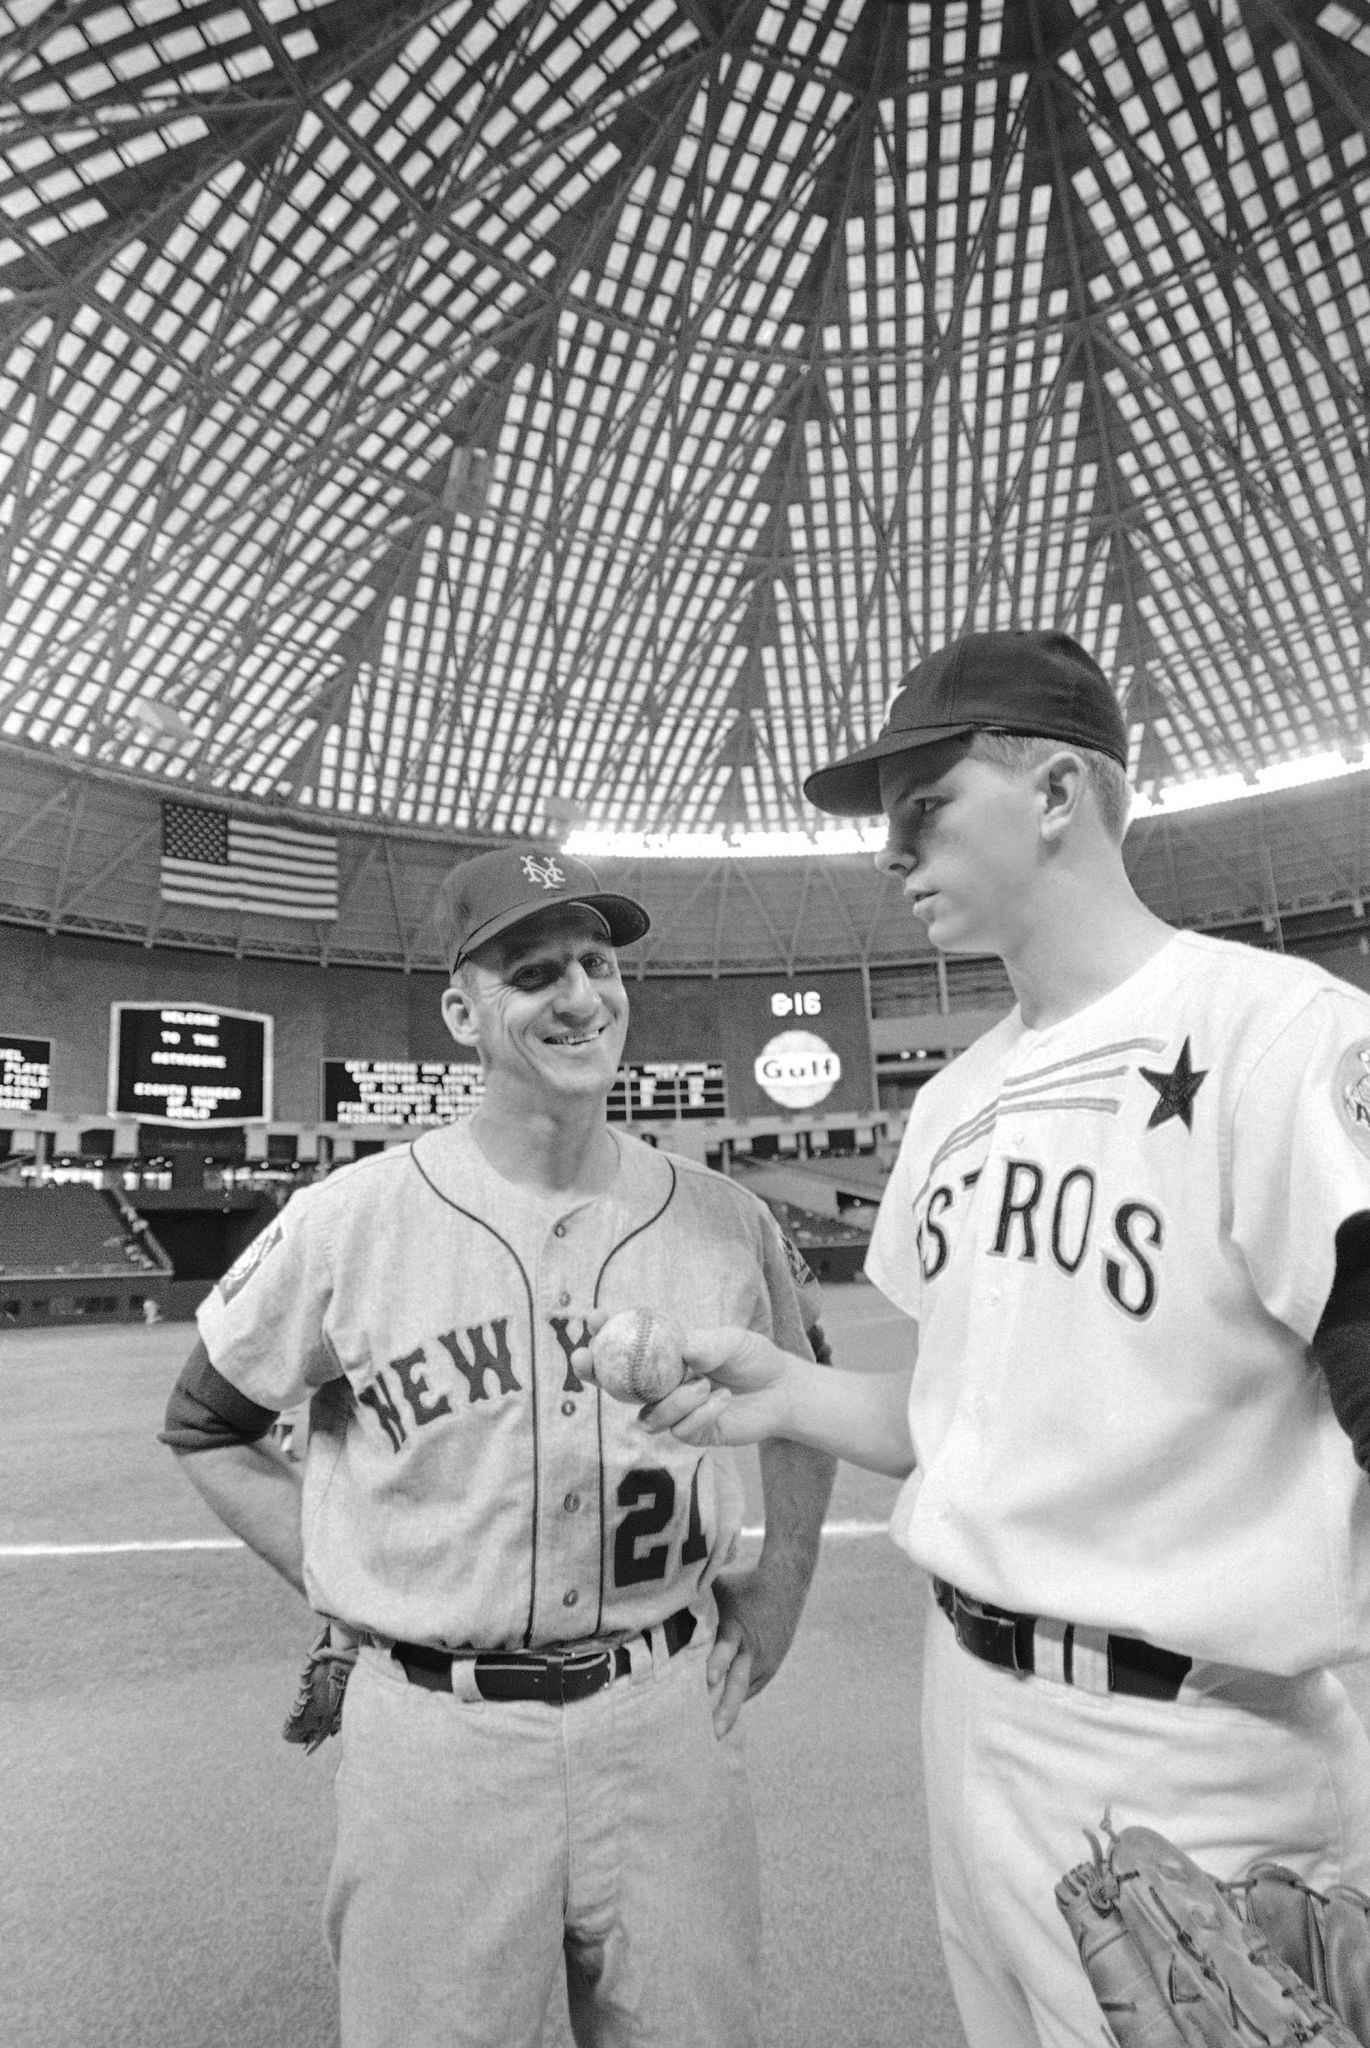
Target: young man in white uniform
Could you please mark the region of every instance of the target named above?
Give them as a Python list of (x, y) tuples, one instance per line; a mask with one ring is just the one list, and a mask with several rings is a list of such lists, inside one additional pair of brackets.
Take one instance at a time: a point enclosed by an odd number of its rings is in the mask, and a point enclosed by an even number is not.
[(886, 866), (940, 951), (1000, 956), (1018, 1005), (918, 1095), (873, 1236), (868, 1274), (910, 1318), (910, 1368), (886, 1377), (817, 1372), (760, 1337), (705, 1332), (694, 1346), (695, 1380), (646, 1417), (696, 1445), (780, 1434), (904, 1477), (892, 1534), (930, 1578), (923, 1736), (937, 1898), (947, 1960), (971, 2048), (1099, 2048), (1101, 2017), (1053, 1892), (1103, 1818), (1157, 1827), (1219, 1877), (1274, 1856), (1314, 1882), (1370, 1885), (1370, 1745), (1330, 1665), (1370, 1654), (1370, 1489), (1357, 1462), (1370, 1437), (1370, 999), (1311, 964), (1168, 928), (1137, 899), (1124, 869), (1126, 731), (1105, 676), (1065, 634), (970, 635), (914, 669), (876, 742), (809, 778), (810, 798), (837, 815), (887, 814)]
[[(295, 1196), (200, 1308), (200, 1340), (171, 1399), (164, 1438), (227, 1523), (362, 1647), (346, 1691), (327, 1924), (340, 1981), (344, 2048), (536, 2048), (560, 1976), (581, 2048), (758, 2048), (760, 1886), (736, 1716), (786, 1653), (815, 1561), (832, 1460), (786, 1442), (762, 1448), (766, 1540), (754, 1569), (729, 1573), (740, 1525), (741, 1489), (729, 1459), (645, 1435), (633, 1410), (580, 1379), (569, 1363), (592, 1311), (646, 1306), (744, 1324), (791, 1350), (820, 1346), (812, 1281), (759, 1201), (723, 1177), (611, 1129), (605, 1116), (629, 1017), (615, 950), (648, 930), (646, 911), (552, 847), (484, 854), (455, 870), (447, 906), (454, 974), (441, 1006), (453, 1038), (480, 1053), (486, 1093), (469, 1123), (439, 1128)], [(303, 1472), (262, 1445), (277, 1413), (309, 1398), (312, 1416)]]

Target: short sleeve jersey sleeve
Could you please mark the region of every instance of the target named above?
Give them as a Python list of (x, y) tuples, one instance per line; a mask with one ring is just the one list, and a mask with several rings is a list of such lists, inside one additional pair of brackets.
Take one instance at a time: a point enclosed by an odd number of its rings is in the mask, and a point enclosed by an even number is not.
[(929, 1147), (916, 1102), (880, 1203), (865, 1263), (866, 1274), (888, 1299), (915, 1322), (921, 1319), (923, 1274), (915, 1216), (915, 1203), (926, 1178)]
[(316, 1388), (341, 1374), (323, 1330), (333, 1285), (326, 1240), (326, 1218), (318, 1198), (323, 1188), (298, 1191), (215, 1285), (196, 1315), (200, 1334), (213, 1367), (252, 1403), (279, 1412), (306, 1400)]
[(1370, 1001), (1354, 989), (1326, 986), (1315, 990), (1257, 1057), (1236, 1098), (1231, 1123), (1229, 1179), (1230, 1230), (1264, 1308), (1306, 1342), (1314, 1335), (1333, 1283), (1336, 1230), (1353, 1214), (1370, 1211)]
[(764, 1332), (782, 1349), (803, 1357), (813, 1357), (814, 1349), (809, 1333), (819, 1322), (822, 1310), (821, 1288), (797, 1247), (782, 1231), (769, 1211), (763, 1209), (761, 1249), (764, 1286), (770, 1305), (770, 1328)]

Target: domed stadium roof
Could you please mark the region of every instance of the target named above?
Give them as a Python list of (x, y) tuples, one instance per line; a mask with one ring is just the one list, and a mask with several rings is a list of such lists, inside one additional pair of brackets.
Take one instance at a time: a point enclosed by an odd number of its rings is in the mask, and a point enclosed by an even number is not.
[(922, 651), (971, 626), (1059, 624), (1081, 635), (1118, 679), (1144, 784), (1360, 747), (1364, 737), (1370, 272), (1370, 9), (1365, 0), (944, 0), (636, 0), (8, 0), (0, 219), (4, 614), (0, 634), (0, 737), (199, 790), (477, 836), (526, 833), (569, 818), (632, 831), (814, 826), (799, 785), (812, 764), (874, 732), (890, 689)]

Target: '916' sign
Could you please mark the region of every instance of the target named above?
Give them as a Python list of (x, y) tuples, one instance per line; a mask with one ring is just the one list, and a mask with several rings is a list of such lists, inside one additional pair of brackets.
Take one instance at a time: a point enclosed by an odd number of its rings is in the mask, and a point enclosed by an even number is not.
[(771, 1014), (778, 1018), (792, 1016), (816, 1016), (822, 1013), (822, 999), (820, 991), (812, 989), (792, 992), (776, 991), (770, 995)]

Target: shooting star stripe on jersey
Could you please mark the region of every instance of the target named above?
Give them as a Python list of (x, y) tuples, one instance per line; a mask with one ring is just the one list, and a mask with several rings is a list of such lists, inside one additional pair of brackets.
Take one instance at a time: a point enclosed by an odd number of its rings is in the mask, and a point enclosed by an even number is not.
[(932, 1157), (926, 1179), (914, 1200), (915, 1207), (940, 1166), (947, 1158), (987, 1137), (992, 1130), (997, 1116), (998, 1102), (979, 1113), (977, 1117), (948, 1134)]
[[(1005, 1098), (1020, 1090), (1030, 1090), (1040, 1083), (1049, 1086), (1068, 1085), (1073, 1071), (1083, 1066), (1092, 1068), (1096, 1062), (1124, 1053), (1141, 1050), (1154, 1054), (1164, 1050), (1165, 1041), (1147, 1037), (1111, 1043), (1005, 1080), (999, 1097), (947, 1133), (937, 1158), (969, 1141), (982, 1130), (991, 1126), (1004, 1104)], [(1091, 1079), (1112, 1078), (1129, 1070), (1126, 1065), (1090, 1075)], [(1051, 1075), (1061, 1076), (1057, 1081), (1046, 1080)]]
[(998, 1098), (965, 1122), (953, 1128), (943, 1141), (942, 1150), (954, 1149), (991, 1127), (997, 1114)]
[[(1040, 1095), (1048, 1091), (1086, 1084), (1092, 1085), (1128, 1074), (1133, 1069), (1127, 1064), (1113, 1067), (1090, 1068), (1083, 1073), (1073, 1068), (1048, 1080), (1033, 1078), (1029, 1091), (1030, 1095)], [(1015, 1111), (1021, 1106), (1024, 1098), (1009, 1092), (1014, 1089), (1026, 1089), (1030, 1086), (1025, 1080), (1006, 1084), (1001, 1104), (1004, 1109)]]
[(1164, 1050), (1167, 1041), (1153, 1037), (1139, 1038), (1091, 1048), (1087, 1051), (1027, 1072), (1008, 1080), (1004, 1084), (1005, 1089), (1027, 1086), (1045, 1076), (1086, 1065), (1124, 1053), (1141, 1050), (1156, 1053)]
[[(1120, 1097), (1055, 1096), (1043, 1100), (1021, 1099), (1002, 1106), (1016, 1116), (1025, 1113), (1079, 1110), (1116, 1116), (1121, 1106)], [(987, 1134), (995, 1120), (992, 1116), (987, 1124), (980, 1130), (970, 1130), (957, 1144), (947, 1140), (934, 1156), (928, 1174), (910, 1206), (917, 1209), (940, 1166), (957, 1151), (963, 1150)], [(1072, 1077), (1077, 1082), (1094, 1078), (1090, 1076)]]
[[(0, 1561), (138, 1554), (241, 1551), (247, 1548), (238, 1538), (203, 1538), (199, 1539), (132, 1540), (115, 1542), (12, 1544), (0, 1545)], [(846, 1520), (826, 1523), (822, 1531), (824, 1538), (853, 1539), (888, 1535), (889, 1520), (872, 1521)], [(764, 1534), (764, 1525), (743, 1525), (739, 1535), (749, 1540), (760, 1540)]]
[[(1056, 1096), (1041, 1099), (1017, 1098), (1006, 1100), (1002, 1097), (970, 1122), (951, 1133), (934, 1154), (926, 1176), (909, 1206), (916, 1213), (941, 1166), (953, 1155), (977, 1143), (992, 1131), (1001, 1110), (1014, 1116), (1026, 1112), (1080, 1110), (1116, 1116), (1121, 1106), (1121, 1097)], [(1047, 1086), (1077, 1085), (1109, 1078), (1108, 1074), (1072, 1073)]]
[[(1054, 1111), (1062, 1109), (1081, 1109), (1113, 1115), (1117, 1113), (1121, 1105), (1118, 1097), (1099, 1098), (1080, 1096), (1076, 1097), (1057, 1097), (1047, 1100), (1026, 1100), (1016, 1101), (1011, 1105), (1013, 1114)], [(1080, 1077), (1086, 1079), (1094, 1077)]]
[[(1145, 1051), (1154, 1054), (1164, 1050), (1165, 1042), (1148, 1036), (1092, 1048), (1087, 1052), (1005, 1079), (998, 1097), (948, 1133), (938, 1157), (953, 1149), (958, 1149), (982, 1130), (991, 1126), (1007, 1099), (1018, 1091), (1031, 1090), (1041, 1085), (1051, 1086), (1068, 1085), (1071, 1078), (1082, 1067), (1094, 1069), (1097, 1062), (1128, 1052)], [(1130, 1070), (1126, 1065), (1089, 1074), (1090, 1079), (1112, 1078)], [(1053, 1081), (1046, 1078), (1054, 1075), (1061, 1078)], [(1015, 1098), (1012, 1107), (1020, 1106)]]
[[(915, 1201), (919, 1200), (943, 1161), (989, 1133), (1002, 1111), (1015, 1113), (1024, 1108), (1078, 1107), (1103, 1107), (1100, 1103), (1083, 1098), (1035, 1101), (1030, 1098), (1047, 1090), (1083, 1084), (1093, 1085), (1128, 1074), (1129, 1065), (1101, 1068), (1095, 1063), (1121, 1052), (1142, 1050), (1154, 1053), (1164, 1049), (1164, 1042), (1147, 1037), (1101, 1047), (1005, 1081), (1000, 1096), (947, 1134), (930, 1162), (927, 1180)], [(1109, 1113), (1116, 1113), (1117, 1104), (1113, 1103)]]

